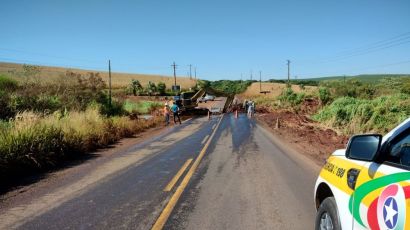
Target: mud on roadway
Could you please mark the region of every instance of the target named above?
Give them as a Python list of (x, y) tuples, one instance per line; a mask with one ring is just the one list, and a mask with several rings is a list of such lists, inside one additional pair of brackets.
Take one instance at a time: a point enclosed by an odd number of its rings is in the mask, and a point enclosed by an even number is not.
[(283, 141), (291, 144), (294, 149), (312, 159), (319, 165), (323, 165), (329, 155), (333, 153), (337, 149), (342, 149), (346, 147), (349, 137), (338, 133), (334, 130), (327, 128), (310, 118), (319, 108), (319, 102), (316, 100), (305, 100), (298, 112), (286, 109), (273, 110), (265, 107), (257, 107), (257, 112), (255, 115), (260, 122)]

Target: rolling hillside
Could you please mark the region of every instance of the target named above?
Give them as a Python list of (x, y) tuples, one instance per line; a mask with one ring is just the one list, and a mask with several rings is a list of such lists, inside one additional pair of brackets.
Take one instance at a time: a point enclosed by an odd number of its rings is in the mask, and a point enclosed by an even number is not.
[[(130, 84), (132, 79), (139, 80), (143, 86), (147, 85), (149, 81), (156, 83), (160, 82), (164, 82), (169, 89), (174, 83), (174, 78), (170, 76), (153, 75), (143, 74), (138, 74), (118, 73), (112, 72), (112, 83), (113, 87), (122, 87), (126, 86)], [(70, 71), (84, 75), (85, 75), (89, 72), (99, 72), (104, 81), (108, 82), (108, 72), (88, 70), (67, 68), (58, 67), (40, 66), (41, 71), (36, 78), (37, 79), (42, 82), (52, 82), (64, 80), (69, 80), (65, 75), (66, 71)], [(12, 77), (18, 78), (22, 75), (23, 69), (23, 64), (8, 63), (0, 62), (0, 74), (6, 74)], [(195, 85), (195, 81), (185, 77), (177, 77), (177, 84), (181, 85), (181, 87), (186, 89), (191, 87)]]
[(410, 77), (410, 74), (361, 74), (363, 75), (347, 76), (338, 76), (320, 77), (316, 78), (300, 79), (303, 80), (324, 81), (325, 80), (343, 80), (344, 78), (349, 79), (357, 79), (362, 81), (371, 82), (376, 82), (384, 78), (389, 77)]

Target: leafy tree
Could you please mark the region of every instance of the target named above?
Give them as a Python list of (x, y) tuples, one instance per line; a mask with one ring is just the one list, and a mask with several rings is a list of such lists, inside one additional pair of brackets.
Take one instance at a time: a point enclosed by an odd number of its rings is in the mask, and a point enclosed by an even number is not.
[(133, 92), (133, 95), (136, 96), (137, 96), (137, 92), (139, 96), (140, 94), (143, 90), (143, 88), (139, 81), (134, 79), (133, 79), (131, 84)]
[(210, 87), (211, 83), (209, 81), (205, 80), (199, 80), (198, 83), (198, 87), (201, 89), (205, 89)]
[(159, 82), (157, 85), (157, 89), (160, 94), (163, 95), (164, 95), (166, 90), (166, 86), (164, 82)]
[(157, 92), (157, 88), (155, 84), (156, 83), (154, 83), (150, 81), (149, 81), (147, 86), (146, 88), (149, 96), (150, 96), (156, 92)]
[(234, 81), (230, 80), (218, 80), (220, 81), (215, 81), (210, 83), (210, 87), (215, 89), (221, 92), (232, 95), (232, 94), (236, 94), (244, 92), (251, 83), (252, 85), (252, 81), (242, 81), (238, 80)]

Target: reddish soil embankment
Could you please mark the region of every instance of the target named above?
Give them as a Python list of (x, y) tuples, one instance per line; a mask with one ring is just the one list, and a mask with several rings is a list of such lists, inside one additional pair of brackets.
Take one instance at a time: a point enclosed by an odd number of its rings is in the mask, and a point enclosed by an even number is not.
[(309, 118), (319, 107), (318, 101), (310, 100), (304, 102), (298, 113), (287, 110), (275, 110), (273, 111), (266, 108), (259, 108), (256, 114), (256, 118), (271, 129), (272, 132), (291, 145), (296, 150), (306, 155), (315, 160), (319, 165), (323, 164), (328, 156), (337, 149), (343, 149), (346, 145), (349, 137), (342, 135), (338, 135), (334, 130), (322, 128), (318, 123)]

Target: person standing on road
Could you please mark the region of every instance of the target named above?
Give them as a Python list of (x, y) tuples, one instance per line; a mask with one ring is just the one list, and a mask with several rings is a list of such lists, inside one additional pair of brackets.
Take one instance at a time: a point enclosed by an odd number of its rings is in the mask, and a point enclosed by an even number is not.
[(177, 104), (175, 103), (177, 102), (173, 102), (173, 104), (171, 108), (172, 113), (173, 111), (173, 116), (174, 124), (176, 124), (176, 118), (178, 118), (179, 123), (182, 124), (180, 118), (179, 114), (179, 110), (180, 110)]
[(256, 111), (256, 109), (255, 103), (253, 100), (252, 103), (252, 111), (254, 115)]
[(248, 101), (249, 100), (245, 99), (243, 105), (244, 110), (245, 108), (245, 112), (249, 111), (248, 110)]
[(253, 115), (253, 103), (254, 102), (250, 101), (248, 103), (248, 107), (247, 105), (248, 109), (247, 111), (248, 117), (252, 117)]
[(170, 113), (170, 109), (168, 105), (168, 102), (165, 102), (165, 107), (164, 105), (163, 111), (165, 119), (165, 123), (167, 127), (169, 125)]

